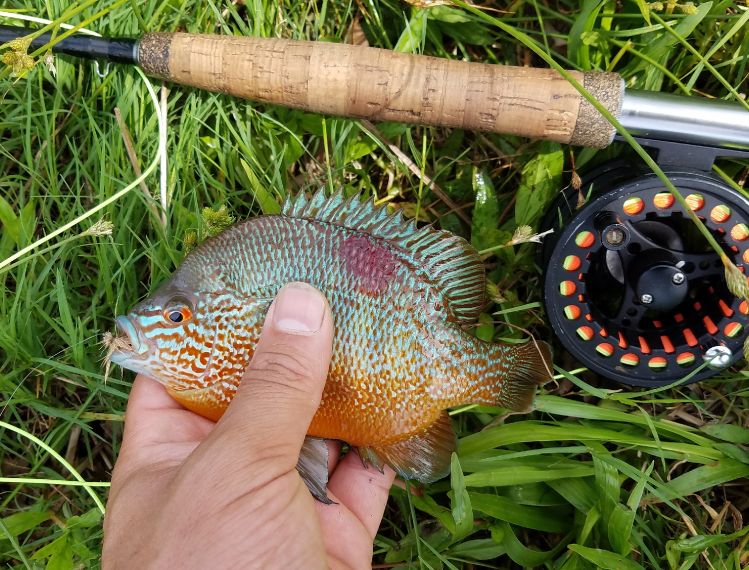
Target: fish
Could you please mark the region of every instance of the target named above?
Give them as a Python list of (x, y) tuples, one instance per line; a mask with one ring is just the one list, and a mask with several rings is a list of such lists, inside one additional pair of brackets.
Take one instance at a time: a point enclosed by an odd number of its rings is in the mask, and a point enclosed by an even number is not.
[(312, 419), (297, 469), (317, 500), (331, 502), (327, 495), (327, 440), (341, 440), (357, 450), (363, 462), (381, 469), (387, 464), (403, 478), (429, 484), (447, 475), (457, 441), (447, 410), (463, 404), (497, 405), (517, 412), (530, 409), (537, 386), (551, 379), (551, 353), (548, 344), (534, 340), (521, 344), (495, 344), (478, 339), (468, 331), (487, 304), (485, 266), (475, 249), (463, 238), (431, 226), (422, 226), (356, 195), (347, 198), (340, 191), (328, 197), (322, 189), (309, 198), (303, 192), (287, 200), (279, 214), (258, 216), (238, 223), (200, 244), (153, 294), (116, 319), (119, 335), (109, 357), (113, 363), (160, 381), (176, 402), (216, 422), (228, 407), (251, 360), (267, 310), (280, 288), (290, 282), (304, 281), (318, 288), (328, 299), (335, 325), (332, 358), (319, 409)]

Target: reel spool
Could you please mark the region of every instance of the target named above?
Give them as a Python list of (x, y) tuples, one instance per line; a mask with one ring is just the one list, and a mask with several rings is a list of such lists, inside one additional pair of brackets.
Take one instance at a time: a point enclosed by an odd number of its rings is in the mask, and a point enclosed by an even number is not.
[[(583, 194), (592, 193), (593, 197), (581, 210), (575, 210), (577, 191), (562, 196), (547, 218), (547, 227), (555, 227), (554, 239), (544, 244), (543, 259), (546, 309), (553, 330), (565, 348), (585, 366), (603, 376), (630, 385), (655, 387), (672, 383), (692, 373), (690, 381), (705, 379), (740, 359), (749, 324), (749, 305), (728, 292), (722, 262), (656, 175), (645, 173), (628, 163), (620, 162), (601, 167), (584, 179)], [(730, 258), (743, 271), (749, 264), (749, 201), (708, 172), (670, 167), (664, 170)]]

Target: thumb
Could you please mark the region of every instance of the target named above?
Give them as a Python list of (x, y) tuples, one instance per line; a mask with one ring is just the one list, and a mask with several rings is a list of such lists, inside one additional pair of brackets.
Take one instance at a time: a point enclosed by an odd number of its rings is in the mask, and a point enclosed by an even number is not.
[(217, 427), (218, 437), (225, 433), (231, 438), (233, 458), (244, 456), (247, 460), (255, 462), (271, 459), (284, 469), (292, 469), (297, 463), (301, 447), (313, 416), (318, 408), (328, 371), (332, 350), (333, 326), (330, 308), (324, 295), (312, 286), (302, 283), (291, 283), (281, 289), (270, 307), (252, 360), (245, 373), (237, 393)]

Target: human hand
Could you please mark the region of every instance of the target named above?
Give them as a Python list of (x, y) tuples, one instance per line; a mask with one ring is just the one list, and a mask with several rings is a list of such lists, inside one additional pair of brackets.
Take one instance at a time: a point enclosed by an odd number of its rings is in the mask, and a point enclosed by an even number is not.
[(325, 505), (314, 500), (295, 468), (308, 426), (319, 404), (330, 361), (333, 332), (332, 316), (324, 296), (309, 285), (293, 284), (283, 288), (269, 310), (255, 355), (230, 406), (217, 424), (184, 409), (169, 396), (161, 385), (143, 376), (136, 378), (128, 403), (123, 441), (113, 475), (104, 526), (103, 569), (127, 568), (370, 568), (373, 544), (394, 475), (387, 466), (384, 473), (365, 467), (354, 452), (339, 461), (340, 447), (330, 441), (328, 494), (337, 504)]

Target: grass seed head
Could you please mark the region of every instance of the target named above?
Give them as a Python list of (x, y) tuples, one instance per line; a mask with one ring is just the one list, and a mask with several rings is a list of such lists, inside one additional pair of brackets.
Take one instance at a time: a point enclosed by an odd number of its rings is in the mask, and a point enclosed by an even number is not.
[(106, 220), (100, 219), (87, 229), (80, 233), (81, 236), (107, 236), (112, 234), (115, 225), (111, 222)]
[(728, 260), (724, 260), (725, 272), (725, 277), (728, 289), (736, 297), (749, 301), (749, 284), (747, 281), (747, 277), (739, 270), (737, 266)]
[(530, 242), (535, 243), (541, 243), (542, 239), (547, 235), (553, 233), (553, 228), (540, 233), (534, 233), (532, 227), (527, 225), (522, 225), (517, 227), (510, 242), (506, 245), (517, 245)]
[(216, 210), (209, 208), (204, 208), (202, 212), (202, 217), (206, 235), (210, 237), (217, 235), (230, 227), (234, 224), (235, 219), (229, 212), (226, 206), (222, 205)]
[(55, 65), (55, 59), (53, 54), (50, 52), (45, 55), (43, 60), (44, 64), (47, 68), (51, 75), (56, 78), (57, 76), (57, 69)]
[(31, 42), (30, 38), (17, 38), (8, 43), (8, 50), (2, 56), (2, 62), (11, 68), (13, 76), (20, 76), (24, 75), (34, 67), (35, 61), (32, 57), (28, 55), (28, 49)]
[(112, 335), (114, 334), (106, 330), (103, 334), (101, 343), (104, 347), (106, 351), (104, 358), (105, 367), (104, 374), (104, 381), (106, 382), (109, 376), (111, 365), (111, 358), (113, 353), (118, 350), (132, 350), (132, 345), (126, 337)]
[(678, 6), (681, 12), (686, 15), (692, 15), (697, 13), (698, 9), (693, 2), (686, 2)]
[(488, 280), (486, 282), (486, 293), (488, 298), (493, 302), (497, 304), (505, 302), (506, 300), (502, 294), (497, 284), (496, 284)]
[(581, 177), (576, 170), (572, 172), (571, 182), (572, 188), (579, 192), (581, 188), (583, 183)]
[(189, 253), (196, 248), (199, 242), (198, 235), (196, 231), (189, 231), (184, 234), (183, 241), (183, 249), (185, 254)]

